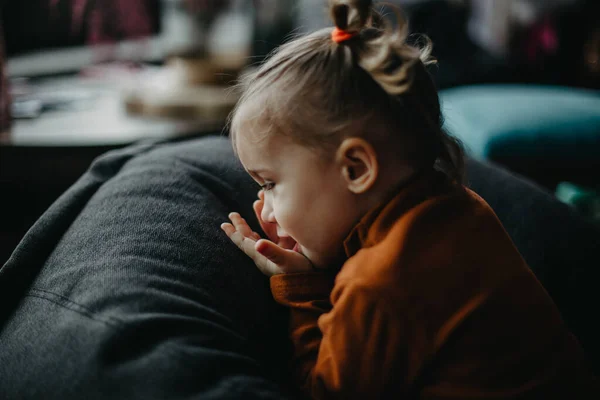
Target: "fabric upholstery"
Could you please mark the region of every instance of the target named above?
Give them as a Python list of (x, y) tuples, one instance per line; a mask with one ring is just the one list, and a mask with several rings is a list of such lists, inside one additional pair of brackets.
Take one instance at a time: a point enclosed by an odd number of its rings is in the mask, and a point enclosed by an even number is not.
[(113, 152), (97, 160), (86, 174), (41, 217), (0, 272), (0, 290), (3, 300), (0, 305), (0, 398), (89, 399), (206, 399), (223, 397), (269, 399), (285, 396), (278, 377), (285, 371), (286, 325), (283, 314), (271, 299), (268, 282), (243, 253), (236, 250), (218, 227), (230, 211), (237, 210), (249, 216), (256, 189), (236, 162), (226, 140), (210, 139), (161, 147), (144, 146)]

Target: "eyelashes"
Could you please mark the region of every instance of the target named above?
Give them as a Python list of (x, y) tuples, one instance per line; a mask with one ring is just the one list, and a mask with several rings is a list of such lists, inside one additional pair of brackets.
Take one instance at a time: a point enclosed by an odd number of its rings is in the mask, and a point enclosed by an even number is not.
[(270, 182), (260, 185), (260, 186), (263, 191), (267, 191), (272, 190), (275, 185), (274, 183)]

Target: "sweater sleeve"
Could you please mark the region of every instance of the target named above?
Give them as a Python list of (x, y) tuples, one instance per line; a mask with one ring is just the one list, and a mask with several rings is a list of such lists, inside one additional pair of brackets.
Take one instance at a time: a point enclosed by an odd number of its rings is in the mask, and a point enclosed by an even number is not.
[(402, 337), (402, 325), (398, 313), (393, 312), (380, 295), (376, 295), (371, 289), (357, 285), (337, 284), (331, 294), (332, 308), (326, 300), (327, 284), (332, 285), (331, 278), (318, 274), (288, 274), (271, 277), (271, 288), (276, 301), (291, 309), (291, 337), (294, 347), (294, 369), (300, 385), (308, 396), (316, 399), (327, 398), (359, 399), (372, 398), (385, 398), (389, 395), (401, 393), (403, 370), (400, 359), (402, 354), (407, 354), (400, 348), (406, 342)]

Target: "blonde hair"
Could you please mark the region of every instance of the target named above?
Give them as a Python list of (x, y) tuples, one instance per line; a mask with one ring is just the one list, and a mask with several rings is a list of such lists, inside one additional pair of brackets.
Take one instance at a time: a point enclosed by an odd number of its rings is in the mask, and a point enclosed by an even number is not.
[(256, 133), (287, 135), (298, 143), (320, 150), (334, 149), (346, 136), (361, 136), (379, 143), (388, 149), (394, 145), (394, 152), (404, 161), (418, 167), (436, 166), (457, 182), (461, 182), (464, 168), (463, 151), (458, 141), (445, 133), (442, 128), (442, 117), (436, 88), (425, 66), (431, 62), (431, 45), (428, 39), (422, 48), (407, 44), (408, 24), (396, 8), (397, 24), (396, 29), (373, 7), (372, 0), (329, 0), (330, 13), (336, 27), (354, 35), (351, 39), (337, 44), (332, 40), (330, 27), (289, 42), (280, 47), (255, 71), (244, 76), (238, 85), (243, 94), (230, 117), (230, 134), (235, 147), (236, 136), (243, 130), (250, 130)]

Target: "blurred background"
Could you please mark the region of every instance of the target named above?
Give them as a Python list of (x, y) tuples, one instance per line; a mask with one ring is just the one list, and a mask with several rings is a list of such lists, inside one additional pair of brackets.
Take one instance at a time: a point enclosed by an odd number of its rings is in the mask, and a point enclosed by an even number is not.
[[(6, 259), (23, 234), (48, 205), (77, 179), (93, 159), (105, 151), (145, 140), (173, 141), (222, 131), (226, 117), (238, 98), (231, 85), (242, 71), (261, 61), (269, 52), (295, 34), (309, 32), (329, 25), (325, 0), (0, 0), (0, 266)], [(566, 89), (569, 95), (585, 95), (569, 102), (578, 105), (597, 99), (600, 86), (600, 1), (591, 0), (387, 0), (402, 5), (409, 18), (411, 31), (426, 34), (432, 39), (438, 64), (431, 71), (440, 90), (448, 92), (448, 102), (459, 111), (460, 96), (475, 99), (472, 94), (455, 91), (462, 88), (483, 88), (484, 94), (506, 104), (509, 98), (493, 95), (499, 86), (513, 88), (518, 99), (528, 99), (527, 86), (560, 88), (556, 100)], [(574, 169), (544, 153), (548, 147), (516, 160), (513, 152), (502, 150), (503, 159), (483, 150), (474, 155), (497, 162), (540, 183), (593, 218), (598, 215), (598, 153), (600, 129), (594, 106), (586, 106), (583, 118), (587, 124), (585, 141), (580, 141), (571, 158), (581, 163)], [(457, 135), (467, 131), (486, 132), (484, 111), (477, 111), (477, 124), (462, 125)], [(546, 125), (566, 126), (567, 122), (546, 119)], [(512, 119), (495, 113), (489, 120)], [(537, 101), (535, 109), (552, 109)], [(536, 128), (535, 142), (544, 133)], [(578, 151), (583, 146), (587, 152), (583, 158)], [(448, 116), (449, 123), (463, 118)], [(551, 131), (552, 138), (566, 133)]]

